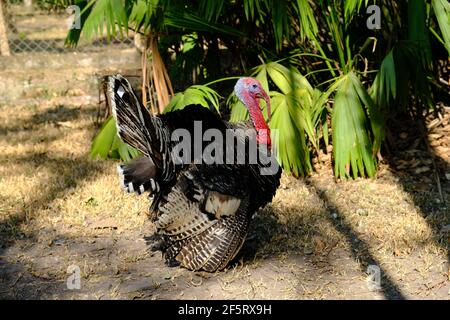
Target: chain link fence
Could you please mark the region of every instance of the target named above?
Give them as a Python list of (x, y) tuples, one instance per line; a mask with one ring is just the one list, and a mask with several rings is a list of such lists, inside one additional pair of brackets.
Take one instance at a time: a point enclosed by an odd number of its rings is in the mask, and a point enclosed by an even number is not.
[(69, 10), (58, 9), (42, 6), (38, 0), (0, 0), (2, 2), (4, 26), (6, 33), (9, 53), (13, 55), (20, 54), (45, 53), (86, 52), (100, 51), (110, 47), (119, 48), (128, 48), (134, 46), (133, 35), (129, 35), (123, 38), (114, 38), (109, 41), (104, 37), (100, 37), (89, 41), (81, 40), (76, 48), (69, 47), (65, 45), (65, 38), (73, 21), (73, 16)]

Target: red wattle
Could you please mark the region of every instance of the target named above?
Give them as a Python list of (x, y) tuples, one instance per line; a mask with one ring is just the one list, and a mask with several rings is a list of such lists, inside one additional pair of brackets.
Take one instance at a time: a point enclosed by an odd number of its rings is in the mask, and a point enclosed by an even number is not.
[(245, 103), (248, 109), (250, 117), (257, 132), (257, 143), (266, 144), (271, 147), (270, 129), (265, 120), (259, 104), (259, 99), (253, 98), (248, 94), (245, 98)]

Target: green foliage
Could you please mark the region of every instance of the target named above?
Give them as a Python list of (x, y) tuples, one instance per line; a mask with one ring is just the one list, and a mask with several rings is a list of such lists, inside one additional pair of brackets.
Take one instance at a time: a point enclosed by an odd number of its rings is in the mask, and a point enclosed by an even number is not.
[(314, 12), (308, 0), (297, 0), (295, 6), (294, 4), (294, 9), (299, 21), (301, 26), (300, 31), (300, 36), (302, 40), (310, 39), (314, 39), (318, 32), (319, 31)]
[(432, 4), (442, 35), (443, 41), (441, 38), (441, 41), (445, 46), (448, 52), (450, 53), (450, 3), (446, 0), (432, 0)]
[(390, 51), (383, 60), (379, 71), (375, 78), (373, 85), (371, 89), (372, 98), (379, 107), (384, 110), (389, 107), (397, 95), (397, 89), (396, 70), (394, 58), (393, 51)]
[[(447, 0), (410, 0), (405, 2), (360, 0), (313, 1), (307, 0), (210, 0), (188, 1), (148, 0), (74, 0), (82, 9), (82, 34), (87, 37), (105, 33), (109, 36), (117, 36), (125, 33), (130, 29), (146, 34), (158, 34), (162, 55), (173, 79), (179, 80), (174, 86), (185, 90), (174, 95), (166, 110), (172, 111), (193, 103), (218, 110), (224, 91), (228, 96), (225, 103), (231, 110), (231, 121), (248, 120), (248, 112), (231, 92), (236, 76), (249, 75), (259, 79), (271, 98), (273, 116), (269, 125), (278, 136), (277, 156), (284, 169), (296, 175), (305, 175), (312, 171), (311, 156), (333, 143), (334, 172), (337, 177), (375, 176), (377, 165), (376, 155), (380, 150), (390, 118), (400, 113), (421, 114), (423, 110), (432, 106), (436, 99), (431, 85), (437, 76), (432, 67), (435, 56), (432, 40), (437, 39), (450, 53), (450, 6)], [(376, 4), (382, 8), (382, 30), (369, 30), (366, 26), (366, 6)], [(104, 138), (93, 145), (105, 155), (113, 144), (114, 140)], [(79, 40), (80, 32), (72, 29), (66, 41), (73, 44)], [(112, 128), (105, 127), (105, 131), (112, 135)]]
[(100, 0), (96, 2), (92, 1), (83, 9), (85, 10), (89, 9), (92, 5), (92, 9), (84, 24), (85, 36), (89, 39), (96, 35), (100, 34), (104, 28), (107, 33), (107, 37), (109, 38), (123, 32), (128, 26), (128, 17), (126, 12), (126, 8), (122, 5), (122, 0)]
[(103, 125), (93, 142), (91, 149), (91, 156), (94, 157), (99, 156), (104, 159), (111, 158), (116, 159), (120, 159), (127, 162), (139, 155), (139, 153), (137, 150), (125, 143), (118, 137), (117, 132), (115, 120), (110, 116)]
[(169, 104), (165, 107), (165, 112), (168, 112), (183, 108), (191, 104), (198, 104), (206, 108), (213, 107), (219, 113), (219, 102), (220, 96), (217, 92), (205, 85), (193, 85), (187, 89), (183, 92), (176, 93), (173, 97)]
[(372, 152), (373, 148), (368, 130), (368, 122), (364, 107), (367, 97), (363, 92), (364, 89), (356, 76), (352, 72), (342, 78), (338, 87), (334, 103), (332, 120), (333, 136), (333, 153), (335, 162), (334, 171), (335, 176), (341, 178), (346, 178), (350, 176), (350, 170), (355, 179), (358, 175), (373, 177), (376, 172), (376, 166)]
[(277, 159), (285, 171), (290, 172), (297, 176), (309, 174), (312, 169), (310, 161), (310, 154), (306, 142), (305, 130), (300, 120), (301, 116), (301, 112), (299, 106), (300, 101), (299, 99), (302, 95), (308, 93), (304, 92), (291, 92), (286, 95), (273, 91), (271, 99), (273, 106), (273, 114), (270, 126), (276, 137), (273, 141), (275, 142), (275, 147)]
[[(322, 128), (324, 133), (322, 136), (328, 145), (328, 133), (325, 116), (327, 111), (325, 107), (326, 97), (318, 89), (314, 89), (304, 76), (296, 69), (288, 68), (277, 62), (271, 62), (256, 67), (251, 75), (260, 81), (266, 91), (270, 92), (272, 112), (270, 127), (277, 136), (273, 140), (276, 147), (278, 160), (285, 171), (290, 172), (297, 176), (310, 174), (312, 168), (310, 157), (310, 146), (319, 151), (319, 125), (325, 124)], [(229, 105), (232, 110), (231, 121), (240, 121), (248, 119), (248, 113), (245, 107), (232, 95), (228, 100)], [(269, 91), (269, 82), (274, 84), (277, 91)], [(267, 109), (265, 103), (261, 102), (263, 110), (267, 115)]]

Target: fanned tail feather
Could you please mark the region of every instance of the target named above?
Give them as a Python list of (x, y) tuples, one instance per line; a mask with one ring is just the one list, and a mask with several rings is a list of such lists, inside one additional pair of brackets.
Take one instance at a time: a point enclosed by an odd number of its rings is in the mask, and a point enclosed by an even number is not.
[(235, 256), (243, 244), (247, 233), (248, 225), (248, 218), (241, 215), (223, 219), (202, 233), (194, 237), (181, 249), (176, 258), (180, 263), (189, 269), (194, 270), (203, 270), (212, 272), (223, 269)]
[(145, 156), (136, 159), (127, 164), (118, 165), (117, 169), (121, 180), (121, 185), (127, 192), (131, 193), (135, 193), (139, 195), (147, 191), (152, 192), (150, 193), (158, 192), (160, 189), (159, 183), (155, 179), (155, 167), (151, 159)]
[(211, 220), (208, 215), (200, 211), (197, 205), (190, 202), (182, 192), (176, 187), (174, 187), (168, 197), (167, 203), (160, 207), (160, 214), (155, 224), (160, 231), (160, 233), (171, 237), (172, 240), (182, 240), (190, 237), (202, 232), (216, 223), (218, 220)]
[(170, 132), (165, 126), (159, 117), (152, 117), (146, 108), (141, 105), (128, 80), (119, 74), (107, 77), (107, 95), (109, 104), (116, 122), (117, 132), (123, 141), (137, 149), (150, 158), (155, 166), (159, 171), (161, 178), (167, 181), (171, 178), (174, 171), (174, 164), (170, 156), (169, 144), (170, 140)]

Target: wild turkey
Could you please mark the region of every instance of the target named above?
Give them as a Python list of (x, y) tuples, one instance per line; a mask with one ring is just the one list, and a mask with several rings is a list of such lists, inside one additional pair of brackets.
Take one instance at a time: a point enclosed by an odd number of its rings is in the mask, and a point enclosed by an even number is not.
[[(152, 117), (139, 102), (129, 82), (120, 75), (107, 77), (107, 97), (117, 124), (118, 133), (122, 140), (140, 151), (143, 156), (118, 167), (123, 187), (129, 192), (142, 193), (148, 191), (153, 199), (149, 212), (157, 230), (152, 239), (152, 250), (161, 250), (168, 266), (180, 265), (192, 270), (201, 270), (212, 272), (223, 269), (237, 254), (246, 238), (251, 218), (257, 210), (271, 201), (279, 185), (281, 170), (277, 164), (274, 171), (262, 172), (268, 168), (268, 164), (261, 164), (261, 159), (251, 162), (250, 148), (252, 141), (261, 155), (274, 159), (271, 155), (271, 142), (269, 129), (259, 105), (259, 98), (264, 98), (267, 102), (270, 117), (270, 101), (258, 80), (250, 78), (242, 78), (236, 83), (235, 93), (248, 109), (252, 121), (233, 124), (223, 121), (215, 113), (199, 105), (190, 105), (183, 109)], [(233, 144), (226, 141), (215, 145), (233, 151), (231, 162), (224, 154), (218, 156), (221, 161), (209, 163), (195, 155), (181, 161), (174, 153), (177, 144), (172, 135), (176, 132), (189, 132), (192, 146), (199, 142), (194, 130), (198, 130), (201, 123), (201, 137), (210, 129), (220, 133), (224, 138), (230, 129), (250, 129), (250, 135), (243, 134), (244, 130), (235, 130)], [(202, 141), (202, 151), (208, 143)], [(239, 142), (247, 149), (238, 148)]]

